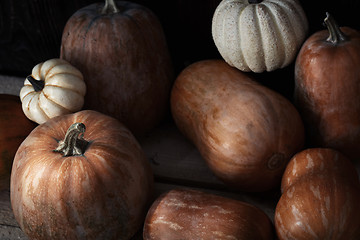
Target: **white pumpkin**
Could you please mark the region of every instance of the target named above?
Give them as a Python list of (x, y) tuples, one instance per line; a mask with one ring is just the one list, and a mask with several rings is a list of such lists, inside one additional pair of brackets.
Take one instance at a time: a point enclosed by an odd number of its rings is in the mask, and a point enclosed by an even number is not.
[(213, 16), (212, 25), (212, 33), (213, 39), (218, 50), (221, 55), (228, 64), (241, 70), (246, 72), (251, 71), (255, 72), (272, 71), (289, 65), (295, 58), (297, 53), (306, 37), (308, 30), (308, 21), (300, 3), (296, 0), (223, 0), (216, 9)]
[(84, 96), (86, 92), (86, 86), (81, 72), (65, 60), (54, 58), (38, 64), (32, 69), (32, 74), (26, 78), (20, 92), (20, 97), (24, 114), (31, 120), (39, 124), (44, 122), (51, 118), (81, 110), (84, 103)]

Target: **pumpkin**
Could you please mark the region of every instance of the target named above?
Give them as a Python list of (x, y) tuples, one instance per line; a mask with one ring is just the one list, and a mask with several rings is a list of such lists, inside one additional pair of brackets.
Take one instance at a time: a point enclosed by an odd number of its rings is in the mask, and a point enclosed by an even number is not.
[(67, 22), (65, 26), (62, 39), (60, 56), (82, 71), (88, 89), (85, 98), (85, 109), (92, 109), (114, 117), (121, 121), (137, 136), (141, 136), (155, 127), (164, 117), (168, 113), (170, 88), (173, 80), (173, 69), (165, 37), (161, 25), (156, 16), (148, 9), (143, 6), (134, 3), (123, 1), (106, 0), (105, 4), (101, 3), (92, 4), (81, 9), (74, 13)]
[(14, 157), (16, 152), (18, 148), (22, 142), (33, 129), (36, 125), (31, 121), (24, 115), (19, 97), (14, 95), (4, 94), (0, 94), (0, 162), (0, 190), (4, 189), (9, 188), (10, 184), (10, 177), (11, 169)]
[(81, 72), (65, 60), (54, 58), (38, 64), (32, 69), (32, 74), (27, 77), (24, 82), (24, 86), (22, 87), (19, 95), (22, 103), (22, 108), (25, 115), (31, 120), (39, 124), (43, 123), (49, 119), (58, 116), (67, 114), (81, 110), (84, 102), (84, 96), (86, 92), (86, 88)]
[(303, 118), (307, 133), (309, 145), (316, 147), (325, 147), (337, 149), (348, 157), (353, 160), (360, 159), (360, 149), (358, 145), (360, 141), (360, 71), (359, 67), (360, 61), (360, 32), (356, 30), (346, 27), (340, 28), (332, 16), (328, 14), (324, 21), (328, 29), (316, 32), (308, 38), (302, 47), (297, 58), (295, 66), (295, 90), (294, 101), (300, 112)]
[(298, 112), (289, 100), (272, 90), (256, 82), (250, 75), (230, 66), (224, 60), (204, 60), (192, 64), (183, 70), (176, 79), (171, 94), (171, 110), (175, 123), (180, 131), (195, 145), (213, 173), (227, 185), (232, 188), (249, 191), (264, 191), (269, 190), (279, 185), (283, 171), (291, 157), (303, 147), (304, 141), (304, 127)]
[(212, 23), (212, 36), (218, 51), (227, 63), (243, 71), (251, 71), (256, 72), (271, 71), (285, 67), (294, 61), (297, 53), (306, 37), (308, 30), (308, 20), (298, 0), (222, 0), (214, 12)]
[(262, 210), (250, 204), (233, 199), (213, 194), (191, 189), (174, 189), (159, 196), (148, 211), (145, 221), (143, 235), (143, 240), (156, 240), (181, 239), (185, 240), (202, 239), (259, 239), (267, 240), (274, 239), (275, 234), (271, 220)]
[(340, 239), (353, 240), (360, 239), (360, 186), (358, 174), (354, 166), (348, 158), (336, 150), (328, 148), (310, 148), (300, 152), (293, 157), (285, 170), (281, 185), (282, 193), (281, 197), (276, 207), (274, 220), (277, 234), (280, 240), (291, 239), (305, 240), (320, 239)]
[(10, 199), (14, 215), (21, 228), (30, 239), (130, 239), (141, 227), (152, 197), (153, 179), (151, 168), (140, 146), (130, 131), (116, 119), (91, 110), (86, 110), (53, 118), (35, 128), (23, 142), (16, 153), (11, 174)]

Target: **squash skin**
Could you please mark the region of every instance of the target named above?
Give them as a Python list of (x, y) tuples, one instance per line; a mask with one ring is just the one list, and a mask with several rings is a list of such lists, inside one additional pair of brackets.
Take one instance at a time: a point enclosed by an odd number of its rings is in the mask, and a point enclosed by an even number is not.
[(173, 68), (165, 37), (160, 23), (157, 18), (149, 9), (134, 3), (123, 1), (117, 1), (116, 4), (120, 11), (116, 13), (101, 14), (100, 12), (104, 4), (92, 4), (77, 11), (67, 22), (63, 32), (60, 56), (78, 68), (83, 73), (87, 88), (85, 99), (84, 109), (90, 109), (98, 111), (116, 118), (126, 125), (136, 136), (144, 135), (162, 121), (169, 110), (169, 97), (173, 76)]
[(299, 50), (306, 36), (309, 28), (307, 18), (301, 5), (298, 0), (275, 0), (251, 1), (256, 3), (251, 3), (247, 0), (223, 0), (219, 4), (215, 11), (212, 21), (212, 34), (214, 42), (220, 54), (228, 64), (237, 68), (242, 71), (251, 71), (259, 73), (265, 71), (273, 71), (280, 68), (284, 68), (294, 61)]
[(277, 234), (280, 240), (291, 239), (307, 240), (316, 239), (341, 239), (353, 240), (360, 239), (360, 187), (359, 178), (356, 169), (348, 158), (339, 152), (335, 150), (327, 148), (311, 148), (298, 153), (292, 159), (289, 163), (284, 173), (282, 181), (282, 195), (276, 207), (274, 221)]
[(36, 126), (36, 124), (29, 120), (24, 114), (22, 110), (21, 102), (18, 96), (6, 94), (0, 94), (0, 152), (0, 190), (6, 189), (10, 187), (10, 178), (11, 170), (14, 158), (17, 150), (21, 143)]
[(303, 45), (296, 60), (295, 69), (295, 83), (294, 102), (303, 118), (307, 135), (307, 141), (311, 147), (326, 147), (336, 149), (340, 151), (352, 160), (360, 160), (360, 149), (358, 145), (360, 141), (360, 71), (359, 67), (360, 59), (360, 32), (347, 27), (342, 27), (341, 30), (347, 36), (348, 40), (335, 45), (325, 40), (330, 36), (327, 30), (319, 31), (310, 36)]
[[(153, 177), (150, 165), (137, 141), (128, 129), (116, 119), (91, 110), (85, 110), (77, 113), (54, 118), (38, 126), (23, 142), (16, 154), (11, 175), (11, 203), (15, 217), (21, 228), (30, 239), (130, 239), (142, 225), (153, 193)], [(63, 157), (60, 153), (52, 152), (57, 147), (59, 139), (63, 139), (68, 127), (75, 122), (81, 122), (85, 124), (86, 128), (84, 139), (91, 142), (82, 156)]]
[(205, 60), (193, 64), (182, 71), (176, 80), (171, 93), (171, 109), (174, 120), (180, 131), (192, 141), (214, 174), (227, 185), (232, 188), (248, 191), (265, 191), (275, 188), (280, 184), (281, 176), (289, 160), (297, 151), (301, 150), (304, 144), (304, 128), (300, 117), (294, 106), (283, 96), (257, 83), (246, 74), (230, 66), (222, 60)]
[(144, 240), (157, 240), (180, 239), (186, 240), (199, 239), (246, 239), (269, 240), (274, 239), (275, 235), (273, 225), (269, 217), (261, 210), (247, 203), (217, 195), (189, 189), (174, 189), (158, 197), (149, 210), (144, 224), (143, 237)]

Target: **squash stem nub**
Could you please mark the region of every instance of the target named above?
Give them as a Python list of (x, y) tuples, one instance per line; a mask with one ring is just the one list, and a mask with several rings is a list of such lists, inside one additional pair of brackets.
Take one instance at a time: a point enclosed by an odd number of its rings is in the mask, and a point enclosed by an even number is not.
[(42, 80), (37, 80), (33, 77), (30, 74), (26, 79), (31, 83), (35, 91), (37, 92), (41, 91), (44, 87), (45, 86), (45, 82)]
[(102, 10), (101, 11), (102, 14), (114, 14), (118, 12), (119, 12), (119, 10), (114, 1), (115, 0), (105, 0), (105, 4)]
[(332, 43), (335, 44), (339, 44), (339, 43), (347, 40), (347, 38), (345, 34), (340, 30), (340, 28), (334, 18), (327, 12), (326, 13), (326, 17), (324, 20), (324, 25), (328, 28), (329, 34), (329, 38), (328, 36), (327, 41)]
[(87, 147), (88, 143), (87, 141), (83, 139), (83, 136), (86, 129), (85, 125), (82, 123), (73, 123), (69, 128), (66, 133), (64, 140), (60, 141), (58, 147), (54, 150), (52, 151), (62, 153), (64, 157), (71, 156), (79, 156), (83, 155)]

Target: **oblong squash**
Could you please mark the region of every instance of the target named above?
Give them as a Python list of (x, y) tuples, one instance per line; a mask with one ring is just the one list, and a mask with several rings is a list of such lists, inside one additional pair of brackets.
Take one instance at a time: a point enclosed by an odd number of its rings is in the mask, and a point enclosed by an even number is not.
[(171, 111), (176, 124), (180, 130), (194, 143), (212, 171), (229, 186), (249, 191), (261, 191), (270, 189), (278, 185), (286, 165), (292, 156), (304, 146), (304, 128), (300, 117), (294, 106), (286, 98), (254, 81), (246, 74), (230, 66), (222, 60), (206, 60), (189, 65), (176, 79), (171, 95)]
[(241, 201), (191, 189), (174, 189), (160, 196), (152, 205), (147, 214), (144, 225), (143, 236), (143, 240), (159, 240), (180, 239), (184, 240), (203, 239), (244, 239), (269, 240), (274, 239), (274, 232), (273, 225), (269, 217), (260, 209), (250, 204)]

